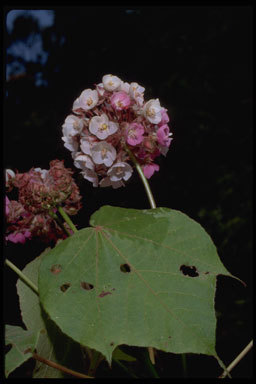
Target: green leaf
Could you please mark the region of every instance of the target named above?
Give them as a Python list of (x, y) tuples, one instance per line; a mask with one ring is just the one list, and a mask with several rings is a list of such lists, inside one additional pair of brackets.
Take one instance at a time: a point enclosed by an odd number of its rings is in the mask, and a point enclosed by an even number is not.
[(216, 318), (214, 308), (214, 302), (217, 274), (230, 275), (219, 259), (216, 249), (210, 237), (200, 225), (181, 212), (165, 208), (146, 210), (136, 210), (105, 206), (93, 215), (90, 222), (93, 227), (80, 230), (71, 237), (63, 241), (47, 254), (41, 264), (39, 274), (39, 295), (44, 309), (63, 332), (81, 344), (100, 351), (111, 364), (112, 351), (119, 345), (124, 344), (145, 347), (153, 347), (167, 352), (178, 353), (199, 353), (216, 356), (215, 343)]
[(5, 356), (5, 372), (6, 378), (14, 370), (25, 362), (32, 357), (32, 353), (36, 346), (38, 341), (39, 333), (34, 331), (30, 332), (25, 330), (18, 326), (5, 325), (5, 345), (11, 345), (11, 348)]
[[(23, 321), (29, 331), (22, 331), (29, 334), (40, 335), (34, 348), (37, 348), (37, 354), (54, 362), (65, 365), (68, 360), (70, 364), (70, 356), (73, 358), (76, 354), (77, 358), (81, 354), (80, 347), (60, 331), (56, 325), (46, 314), (42, 309), (40, 304), (38, 295), (27, 286), (20, 278), (17, 282), (17, 292), (19, 297), (21, 313)], [(33, 375), (34, 378), (62, 378), (67, 376), (57, 369), (51, 367), (36, 360), (36, 364)], [(45, 252), (31, 262), (23, 269), (23, 273), (36, 285), (38, 280), (38, 271), (42, 258), (45, 256), (46, 252)]]

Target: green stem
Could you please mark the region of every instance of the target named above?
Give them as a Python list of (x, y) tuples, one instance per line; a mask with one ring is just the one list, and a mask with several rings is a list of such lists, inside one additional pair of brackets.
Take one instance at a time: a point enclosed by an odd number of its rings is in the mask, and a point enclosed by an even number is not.
[(126, 145), (126, 150), (135, 166), (138, 173), (144, 186), (151, 208), (154, 209), (156, 208), (156, 204), (152, 193), (148, 182), (144, 174), (140, 165), (135, 157), (128, 147)]
[(39, 294), (37, 286), (26, 276), (24, 275), (22, 271), (13, 264), (10, 260), (6, 259), (5, 260), (6, 265), (14, 271), (30, 288), (32, 288), (37, 295)]
[(185, 354), (181, 354), (182, 363), (183, 371), (183, 377), (186, 378), (187, 378), (187, 359)]
[(125, 371), (127, 371), (125, 372), (129, 374), (128, 375), (134, 378), (138, 378), (133, 372), (129, 371), (130, 370), (126, 368), (125, 365), (124, 365), (118, 360), (113, 358), (113, 361), (117, 364)]
[(98, 365), (99, 365), (103, 358), (100, 352), (99, 352), (95, 350), (91, 350), (90, 353), (91, 351), (90, 365), (88, 370), (88, 374), (91, 375), (95, 375)]
[(63, 223), (56, 213), (52, 212), (54, 211), (49, 211), (49, 214), (58, 224), (68, 236), (71, 236), (70, 232), (68, 230)]
[(146, 363), (149, 369), (153, 375), (154, 376), (152, 377), (159, 378), (159, 376), (154, 366), (151, 361), (151, 360), (147, 351), (145, 351), (145, 357)]
[(73, 231), (73, 232), (77, 232), (78, 231), (77, 229), (67, 214), (60, 205), (58, 208), (58, 210), (59, 212), (63, 218), (69, 226)]

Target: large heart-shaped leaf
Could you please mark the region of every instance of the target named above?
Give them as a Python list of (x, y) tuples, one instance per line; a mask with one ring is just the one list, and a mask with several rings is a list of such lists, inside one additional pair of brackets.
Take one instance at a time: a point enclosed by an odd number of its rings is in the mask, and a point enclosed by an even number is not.
[(216, 317), (214, 307), (214, 301), (216, 285), (216, 275), (221, 274), (230, 275), (221, 262), (211, 239), (201, 226), (181, 212), (165, 208), (146, 210), (136, 210), (105, 206), (93, 215), (90, 222), (93, 227), (80, 230), (71, 237), (63, 241), (47, 254), (41, 264), (39, 274), (39, 293), (43, 307), (64, 333), (83, 345), (99, 350), (111, 364), (112, 353), (116, 346), (123, 344), (138, 346), (153, 347), (167, 352), (180, 353), (199, 353), (216, 356), (215, 343)]

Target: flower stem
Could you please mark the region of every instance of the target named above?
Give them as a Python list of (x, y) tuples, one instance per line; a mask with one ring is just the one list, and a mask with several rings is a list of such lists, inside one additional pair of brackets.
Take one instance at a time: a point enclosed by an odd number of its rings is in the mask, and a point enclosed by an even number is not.
[(52, 212), (54, 211), (49, 211), (49, 214), (58, 224), (68, 236), (71, 236), (70, 232), (68, 230), (63, 223), (56, 213)]
[(73, 231), (73, 232), (77, 232), (78, 231), (74, 224), (73, 223), (70, 218), (67, 214), (60, 205), (58, 208), (58, 210), (59, 212), (63, 218), (69, 226)]
[(13, 264), (10, 260), (6, 259), (5, 260), (6, 265), (10, 268), (34, 291), (37, 295), (39, 294), (37, 286), (26, 276), (24, 275), (22, 271)]
[(154, 209), (156, 208), (156, 204), (152, 193), (148, 182), (144, 174), (140, 165), (133, 154), (130, 149), (126, 146), (125, 148), (135, 166), (138, 173), (144, 186), (151, 208)]

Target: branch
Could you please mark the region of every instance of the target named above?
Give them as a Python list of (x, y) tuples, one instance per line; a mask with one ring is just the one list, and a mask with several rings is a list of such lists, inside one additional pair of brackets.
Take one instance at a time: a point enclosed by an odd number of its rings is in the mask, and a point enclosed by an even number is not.
[(63, 372), (79, 378), (95, 378), (84, 374), (74, 371), (63, 366), (59, 364), (44, 358), (35, 353), (33, 353), (33, 358), (49, 366), (59, 370)]
[(249, 352), (253, 345), (253, 340), (250, 341), (250, 342), (244, 349), (233, 361), (227, 368), (219, 377), (220, 378), (225, 378), (230, 371), (236, 366), (245, 355)]

